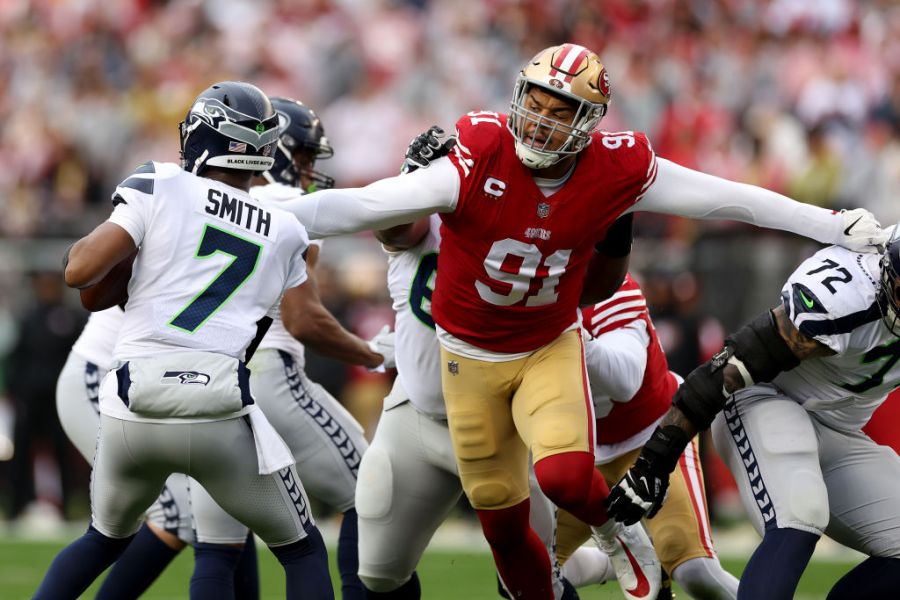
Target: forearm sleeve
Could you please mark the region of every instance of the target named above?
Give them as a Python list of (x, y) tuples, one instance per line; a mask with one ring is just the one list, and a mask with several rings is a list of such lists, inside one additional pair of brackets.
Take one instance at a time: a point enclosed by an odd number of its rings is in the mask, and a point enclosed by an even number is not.
[(841, 216), (829, 210), (798, 202), (764, 188), (736, 182), (706, 174), (686, 168), (664, 159), (658, 159), (658, 172), (656, 180), (643, 198), (629, 210), (662, 213), (700, 219), (722, 219), (742, 221), (761, 227), (789, 231), (828, 244), (840, 243), (841, 237)]
[(452, 163), (445, 157), (434, 162), (427, 168), (404, 175), (383, 179), (361, 188), (335, 189), (320, 191), (281, 203), (279, 207), (293, 213), (306, 228), (310, 238), (315, 239), (373, 229), (384, 229), (413, 221), (423, 216), (437, 212), (450, 212), (455, 209), (459, 191), (459, 175)]
[(605, 333), (587, 343), (585, 347), (587, 369), (592, 393), (605, 395), (617, 401), (624, 402), (632, 399), (642, 384), (647, 362), (647, 347), (649, 340), (643, 321), (630, 326)]

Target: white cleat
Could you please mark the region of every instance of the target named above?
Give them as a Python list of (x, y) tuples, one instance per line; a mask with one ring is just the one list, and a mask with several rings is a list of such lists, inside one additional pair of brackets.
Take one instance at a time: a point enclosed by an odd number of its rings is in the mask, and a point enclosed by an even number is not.
[(593, 538), (599, 549), (608, 555), (616, 573), (616, 577), (626, 598), (630, 600), (652, 600), (656, 598), (661, 588), (661, 565), (648, 536), (640, 523), (628, 526), (611, 520), (599, 527), (592, 527)]

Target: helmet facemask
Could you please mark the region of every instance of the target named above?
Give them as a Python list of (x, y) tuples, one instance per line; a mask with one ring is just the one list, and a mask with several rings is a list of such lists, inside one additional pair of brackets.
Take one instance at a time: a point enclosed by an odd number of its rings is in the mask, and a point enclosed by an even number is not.
[[(275, 163), (273, 168), (263, 176), (271, 183), (279, 183), (294, 187), (304, 187), (305, 192), (334, 188), (334, 178), (321, 171), (315, 169), (316, 160), (332, 158), (334, 151), (315, 112), (300, 102), (287, 98), (276, 98), (271, 99), (278, 115), (280, 134), (275, 153)], [(302, 179), (306, 180), (305, 188)]]
[(882, 314), (882, 318), (887, 328), (894, 334), (900, 336), (900, 225), (895, 230), (887, 244), (880, 262), (881, 273), (879, 290), (876, 297)]
[[(516, 140), (516, 153), (525, 166), (534, 169), (542, 169), (551, 166), (567, 156), (576, 155), (591, 142), (591, 135), (605, 114), (611, 96), (608, 75), (598, 56), (583, 46), (572, 44), (564, 44), (546, 49), (537, 54), (519, 73), (513, 93), (507, 127)], [(572, 106), (574, 114), (570, 122), (564, 122), (531, 110), (527, 106), (528, 95), (538, 88), (550, 95), (563, 100)], [(566, 136), (561, 143), (552, 136), (560, 133)], [(534, 125), (533, 135), (528, 131)]]

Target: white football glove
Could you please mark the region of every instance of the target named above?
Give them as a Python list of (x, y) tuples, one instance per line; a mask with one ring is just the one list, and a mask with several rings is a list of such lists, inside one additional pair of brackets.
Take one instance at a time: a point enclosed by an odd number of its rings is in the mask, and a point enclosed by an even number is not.
[(395, 359), (395, 333), (391, 330), (389, 325), (384, 325), (382, 329), (368, 342), (368, 346), (372, 351), (382, 355), (384, 359), (382, 364), (370, 370), (376, 372), (383, 372), (389, 368), (394, 368), (396, 364)]
[(850, 250), (858, 252), (881, 252), (888, 239), (888, 234), (882, 228), (872, 213), (864, 209), (859, 208), (850, 210), (844, 210), (840, 211), (841, 223), (841, 233), (837, 244)]

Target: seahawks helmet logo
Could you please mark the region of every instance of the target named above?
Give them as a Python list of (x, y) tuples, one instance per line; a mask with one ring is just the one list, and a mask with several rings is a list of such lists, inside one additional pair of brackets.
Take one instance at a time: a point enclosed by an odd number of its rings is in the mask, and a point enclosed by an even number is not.
[(210, 380), (210, 375), (196, 371), (166, 371), (161, 380), (161, 384), (168, 385), (192, 385), (196, 384), (206, 386)]

